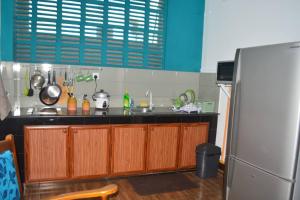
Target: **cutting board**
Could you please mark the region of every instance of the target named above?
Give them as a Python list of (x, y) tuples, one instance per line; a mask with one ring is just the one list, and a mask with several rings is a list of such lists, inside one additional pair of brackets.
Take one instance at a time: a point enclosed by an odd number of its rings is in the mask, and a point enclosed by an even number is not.
[(62, 91), (61, 96), (58, 102), (59, 105), (63, 105), (65, 106), (67, 105), (68, 95), (68, 90), (66, 86), (63, 86), (64, 78), (63, 76), (59, 76), (57, 79), (57, 84), (61, 87)]

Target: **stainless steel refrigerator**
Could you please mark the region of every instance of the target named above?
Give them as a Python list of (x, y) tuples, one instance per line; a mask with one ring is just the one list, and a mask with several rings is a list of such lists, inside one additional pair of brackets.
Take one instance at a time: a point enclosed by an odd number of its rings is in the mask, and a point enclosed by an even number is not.
[(234, 78), (232, 87), (231, 106), (227, 144), (227, 149), (225, 173), (225, 195), (226, 200), (300, 200), (300, 168), (299, 149), (300, 105), (300, 42), (288, 43), (249, 48), (238, 49), (236, 53), (234, 72)]

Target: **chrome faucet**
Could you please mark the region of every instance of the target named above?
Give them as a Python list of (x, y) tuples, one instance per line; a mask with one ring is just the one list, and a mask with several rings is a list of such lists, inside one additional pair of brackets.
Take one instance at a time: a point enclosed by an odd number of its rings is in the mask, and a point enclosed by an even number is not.
[(149, 110), (152, 110), (153, 108), (152, 95), (152, 93), (150, 89), (148, 89), (145, 95), (147, 98), (149, 95)]

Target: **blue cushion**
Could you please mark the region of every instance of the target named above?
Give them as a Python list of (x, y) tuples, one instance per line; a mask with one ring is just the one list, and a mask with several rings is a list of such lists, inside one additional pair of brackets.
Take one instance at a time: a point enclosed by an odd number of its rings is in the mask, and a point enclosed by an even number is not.
[(14, 163), (13, 158), (13, 154), (9, 151), (5, 151), (2, 153), (0, 153), (0, 199), (3, 200), (19, 200), (20, 198), (20, 194), (18, 182)]

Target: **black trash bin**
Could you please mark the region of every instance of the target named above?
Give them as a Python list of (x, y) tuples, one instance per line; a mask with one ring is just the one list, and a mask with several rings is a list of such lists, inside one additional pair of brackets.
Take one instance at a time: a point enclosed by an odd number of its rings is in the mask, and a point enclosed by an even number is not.
[(202, 178), (206, 178), (213, 177), (217, 175), (219, 159), (221, 154), (221, 148), (212, 144), (208, 143), (203, 144), (197, 145), (196, 150), (196, 175)]

